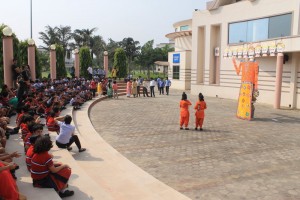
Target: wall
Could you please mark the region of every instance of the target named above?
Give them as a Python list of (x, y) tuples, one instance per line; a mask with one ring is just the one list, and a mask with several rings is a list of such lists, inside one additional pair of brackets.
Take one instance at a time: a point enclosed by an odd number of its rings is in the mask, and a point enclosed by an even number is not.
[[(216, 72), (214, 68), (214, 48), (220, 45), (220, 49), (221, 55), (228, 44), (228, 23), (260, 18), (293, 12), (292, 31), (292, 37), (282, 39), (283, 43), (286, 44), (285, 52), (289, 55), (290, 59), (283, 67), (282, 93), (281, 106), (290, 106), (300, 108), (299, 91), (300, 82), (299, 79), (300, 74), (299, 69), (299, 64), (295, 67), (299, 62), (300, 56), (295, 56), (292, 52), (300, 51), (299, 24), (299, 8), (300, 4), (299, 0), (289, 0), (288, 2), (281, 0), (258, 0), (253, 2), (247, 1), (242, 1), (231, 5), (223, 6), (216, 10), (208, 11), (195, 11), (193, 14), (192, 41), (193, 45), (192, 50), (192, 79), (191, 92), (197, 95), (200, 91), (209, 96), (215, 96), (232, 99), (237, 99), (239, 93), (240, 81), (240, 77), (236, 75), (231, 59), (220, 59), (220, 81), (219, 85), (215, 83)], [(259, 85), (260, 95), (258, 98), (258, 102), (274, 105), (274, 98), (276, 67), (276, 57), (267, 57), (265, 58), (256, 58), (260, 65), (259, 78)], [(297, 70), (296, 86), (293, 94), (292, 86), (293, 70)]]

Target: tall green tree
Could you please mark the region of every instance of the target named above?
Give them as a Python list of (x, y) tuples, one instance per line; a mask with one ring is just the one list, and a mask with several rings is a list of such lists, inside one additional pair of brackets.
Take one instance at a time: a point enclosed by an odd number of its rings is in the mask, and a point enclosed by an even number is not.
[(41, 57), (39, 52), (36, 46), (35, 48), (35, 57), (36, 69), (35, 67), (36, 78), (40, 79), (41, 77), (42, 79), (42, 63), (40, 59)]
[(19, 64), (22, 65), (26, 65), (28, 62), (28, 43), (25, 41), (21, 41), (19, 44)]
[(133, 38), (129, 37), (128, 38), (124, 38), (120, 43), (121, 46), (124, 50), (127, 58), (128, 68), (128, 72), (130, 75), (131, 68), (131, 64), (133, 60), (139, 53), (139, 51), (141, 47), (139, 45), (139, 41), (134, 41)]
[(50, 45), (55, 44), (60, 44), (58, 32), (58, 28), (56, 27), (52, 27), (48, 25), (44, 28), (46, 29), (45, 32), (39, 32), (40, 36), (39, 39), (43, 40), (44, 46), (41, 46), (42, 49), (49, 50)]
[(154, 48), (153, 49), (154, 40), (150, 40), (142, 46), (140, 55), (139, 56), (137, 60), (138, 63), (142, 66), (146, 66), (147, 70), (147, 75), (149, 79), (150, 77), (150, 67), (153, 65), (157, 58)]
[(57, 60), (56, 64), (56, 68), (57, 78), (62, 78), (66, 77), (67, 73), (66, 74), (65, 61), (65, 52), (64, 48), (60, 45), (56, 45), (56, 60)]
[(86, 78), (88, 78), (88, 73), (87, 68), (92, 65), (92, 58), (90, 53), (90, 49), (86, 46), (85, 47), (81, 47), (79, 52), (80, 66), (80, 76), (82, 76)]
[(115, 41), (110, 38), (109, 39), (107, 46), (106, 44), (105, 50), (108, 51), (109, 66), (113, 66), (114, 60), (114, 58), (115, 52), (117, 48), (121, 48), (121, 47), (120, 43)]
[(114, 62), (113, 66), (119, 71), (118, 76), (119, 77), (125, 77), (127, 73), (126, 62), (126, 55), (125, 51), (121, 48), (117, 48), (115, 51), (114, 58)]
[(174, 48), (167, 44), (168, 45), (166, 45), (160, 49), (162, 49), (162, 58), (163, 56), (162, 61), (168, 61), (168, 54), (169, 52), (173, 52), (174, 50)]

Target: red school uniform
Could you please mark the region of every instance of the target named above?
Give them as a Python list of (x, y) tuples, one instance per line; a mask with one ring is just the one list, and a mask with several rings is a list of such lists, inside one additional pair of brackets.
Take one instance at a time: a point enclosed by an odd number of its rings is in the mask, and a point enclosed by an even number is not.
[(21, 131), (23, 142), (25, 142), (25, 139), (28, 133), (30, 133), (29, 128), (28, 130), (28, 125), (24, 123), (23, 123), (20, 125)]
[(47, 118), (46, 125), (49, 131), (54, 131), (58, 133), (59, 133), (60, 128), (58, 124), (56, 123), (53, 117), (49, 116)]
[(30, 171), (31, 167), (31, 160), (34, 154), (34, 145), (30, 145), (26, 153), (26, 161), (25, 159), (28, 171)]
[(68, 181), (71, 174), (71, 169), (69, 168), (64, 168), (58, 172), (56, 173), (52, 173), (49, 168), (54, 165), (52, 156), (47, 152), (43, 152), (41, 153), (35, 153), (32, 158), (31, 161), (31, 176), (33, 180), (33, 183), (34, 187), (43, 187), (41, 188), (49, 187), (53, 187), (56, 191), (60, 191), (64, 188)]
[[(15, 200), (19, 199), (19, 194), (17, 188), (16, 183), (11, 174), (9, 169), (1, 171), (0, 176), (0, 196), (6, 200)], [(5, 166), (4, 164), (0, 162), (0, 167), (4, 167)]]

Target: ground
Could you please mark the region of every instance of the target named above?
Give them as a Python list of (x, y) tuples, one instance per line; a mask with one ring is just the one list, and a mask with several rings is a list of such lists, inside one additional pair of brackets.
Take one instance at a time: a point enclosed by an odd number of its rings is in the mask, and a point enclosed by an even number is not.
[[(100, 102), (91, 109), (90, 117), (94, 127), (101, 136), (117, 150), (131, 161), (161, 181), (192, 199), (273, 199), (300, 199), (300, 133), (300, 110), (289, 110), (285, 109), (275, 110), (272, 106), (259, 103), (259, 98), (256, 104), (255, 119), (251, 121), (240, 120), (235, 117), (237, 101), (217, 98), (205, 98), (208, 107), (204, 124), (204, 132), (194, 131), (194, 110), (190, 108), (190, 131), (179, 130), (179, 103), (182, 91), (171, 90), (169, 96), (156, 94), (156, 98), (127, 98), (123, 96), (118, 99), (108, 99)], [(188, 94), (188, 98), (194, 105), (198, 97)]]

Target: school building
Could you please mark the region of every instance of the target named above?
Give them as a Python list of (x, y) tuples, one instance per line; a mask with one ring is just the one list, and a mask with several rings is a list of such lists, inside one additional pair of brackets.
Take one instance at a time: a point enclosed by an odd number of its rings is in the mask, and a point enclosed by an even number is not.
[(175, 32), (167, 34), (166, 37), (175, 41), (175, 51), (169, 53), (168, 63), (169, 61), (168, 75), (172, 81), (172, 87), (177, 89), (190, 90), (192, 94), (197, 94), (201, 92), (206, 96), (208, 96), (231, 99), (238, 99), (241, 80), (241, 76), (237, 75), (232, 62), (232, 57), (242, 60), (246, 57), (255, 59), (259, 64), (259, 70), (258, 87), (259, 93), (258, 102), (272, 105), (276, 108), (283, 107), (300, 108), (300, 4), (300, 0), (215, 0), (207, 2), (206, 10), (194, 10), (192, 19), (180, 21), (174, 24)]

